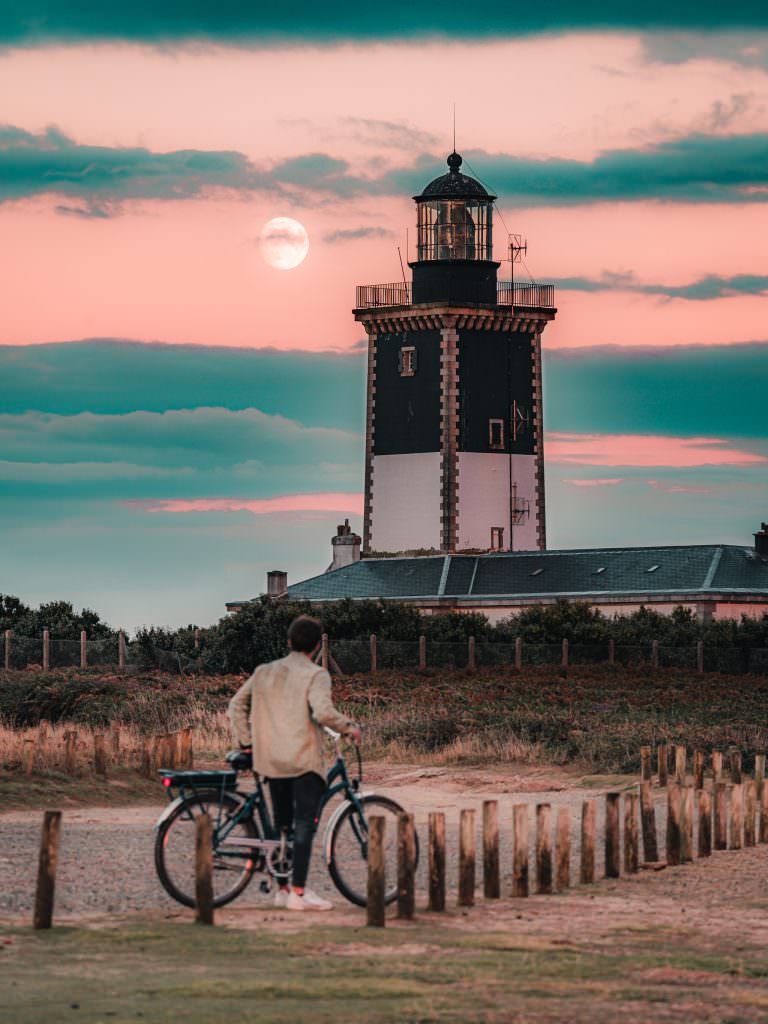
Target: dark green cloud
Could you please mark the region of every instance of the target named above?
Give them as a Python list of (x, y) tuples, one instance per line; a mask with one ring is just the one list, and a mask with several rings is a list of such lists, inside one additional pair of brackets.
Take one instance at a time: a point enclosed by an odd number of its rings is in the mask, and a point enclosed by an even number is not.
[(504, 0), (487, 0), (481, 10), (458, 0), (416, 3), (407, 0), (393, 0), (384, 7), (352, 0), (335, 0), (334, 4), (298, 3), (284, 9), (281, 5), (239, 0), (138, 0), (126, 5), (105, 3), (101, 0), (27, 0), (3, 5), (0, 11), (0, 39), (8, 43), (118, 39), (157, 43), (204, 40), (243, 43), (276, 40), (290, 41), (303, 40), (329, 42), (345, 39), (370, 40), (434, 35), (464, 38), (480, 38), (571, 30), (618, 29), (746, 29), (768, 25), (766, 6), (757, 0), (745, 0), (735, 5), (710, 0), (626, 0), (610, 5), (601, 0), (550, 0), (545, 4), (511, 4)]
[(768, 275), (748, 274), (735, 275), (727, 277), (719, 275), (708, 275), (688, 284), (677, 286), (639, 283), (632, 273), (612, 273), (606, 272), (600, 278), (579, 277), (557, 278), (550, 280), (556, 288), (567, 291), (596, 292), (620, 290), (673, 299), (678, 298), (696, 301), (703, 301), (742, 295), (762, 295), (768, 292)]

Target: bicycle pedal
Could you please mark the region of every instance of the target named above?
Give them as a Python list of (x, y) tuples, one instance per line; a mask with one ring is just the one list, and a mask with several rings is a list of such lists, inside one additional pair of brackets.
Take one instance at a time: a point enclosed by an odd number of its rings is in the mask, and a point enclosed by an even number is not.
[(271, 892), (271, 883), (265, 879), (260, 882), (259, 888), (261, 893), (266, 895)]

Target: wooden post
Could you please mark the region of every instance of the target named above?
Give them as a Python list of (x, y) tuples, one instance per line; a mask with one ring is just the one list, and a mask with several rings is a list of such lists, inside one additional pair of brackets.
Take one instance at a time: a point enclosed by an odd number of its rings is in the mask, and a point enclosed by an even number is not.
[(514, 804), (513, 812), (513, 896), (525, 898), (529, 895), (528, 815), (528, 804)]
[(714, 846), (715, 850), (727, 850), (727, 805), (726, 800), (727, 794), (726, 785), (719, 781), (715, 786), (713, 824), (714, 822)]
[(651, 783), (642, 783), (640, 787), (640, 796), (643, 844), (643, 854), (645, 862), (657, 862), (659, 858), (658, 853), (657, 832), (654, 801)]
[(606, 797), (605, 814), (605, 877), (610, 878), (616, 878), (620, 876), (619, 812), (620, 793), (607, 793)]
[(542, 894), (548, 894), (552, 892), (552, 841), (551, 818), (551, 805), (546, 803), (537, 804), (536, 811), (537, 834), (536, 839), (536, 875), (537, 893)]
[(704, 674), (704, 642), (700, 640), (696, 644), (697, 667), (697, 674)]
[(185, 739), (184, 743), (185, 747), (185, 758), (183, 767), (186, 769), (194, 769), (194, 750), (193, 746), (194, 732), (192, 727), (189, 727), (184, 730), (185, 735)]
[(562, 643), (562, 651), (561, 666), (563, 669), (567, 669), (569, 664), (569, 642), (567, 638), (563, 638)]
[(651, 746), (644, 746), (640, 748), (641, 768), (641, 780), (644, 782), (652, 780), (651, 750)]
[(56, 875), (61, 822), (61, 811), (46, 811), (44, 815), (39, 860), (33, 920), (33, 928), (38, 930), (52, 928)]
[(760, 799), (762, 794), (762, 790), (765, 777), (766, 759), (766, 754), (756, 754), (755, 759), (754, 777), (756, 785), (758, 802)]
[(370, 651), (370, 671), (372, 674), (376, 673), (378, 668), (377, 663), (377, 639), (376, 634), (371, 634), (369, 639)]
[(734, 785), (738, 785), (742, 783), (742, 755), (740, 751), (734, 750), (730, 752), (730, 768), (731, 780)]
[(87, 668), (87, 632), (83, 629), (80, 634), (80, 668), (83, 669)]
[(668, 796), (667, 825), (666, 836), (666, 858), (668, 866), (678, 866), (681, 862), (681, 792), (678, 784), (673, 783), (668, 786), (667, 792)]
[(498, 802), (494, 800), (483, 801), (483, 864), (484, 896), (488, 899), (498, 899), (500, 895), (499, 827), (498, 820)]
[(744, 784), (744, 847), (751, 847), (756, 845), (756, 786), (754, 780), (747, 780)]
[(110, 746), (113, 763), (117, 763), (120, 755), (120, 723), (117, 721), (113, 721), (110, 725)]
[(712, 847), (712, 817), (710, 792), (701, 788), (698, 792), (698, 855), (700, 858), (710, 856)]
[(69, 731), (64, 734), (65, 747), (64, 764), (64, 769), (65, 773), (71, 775), (75, 773), (76, 767), (77, 731)]
[(5, 671), (10, 671), (11, 665), (12, 631), (11, 629), (6, 629), (4, 633), (4, 667)]
[(35, 741), (32, 739), (24, 739), (22, 751), (22, 770), (24, 774), (28, 776), (33, 773), (35, 746)]
[(214, 924), (212, 865), (213, 840), (212, 823), (210, 817), (206, 812), (196, 818), (195, 873), (196, 923), (210, 925)]
[(759, 843), (768, 843), (768, 784), (763, 783), (762, 790), (760, 797), (760, 815), (759, 838)]
[(693, 764), (694, 786), (697, 790), (702, 789), (704, 785), (704, 773), (705, 757), (702, 751), (698, 750), (693, 753)]
[(173, 767), (178, 770), (183, 769), (185, 763), (184, 734), (184, 730), (178, 730), (171, 735), (174, 743), (174, 752)]
[(594, 800), (587, 800), (582, 803), (581, 833), (580, 884), (589, 884), (594, 882), (595, 870), (595, 843), (596, 821), (596, 804)]
[(680, 863), (690, 863), (693, 859), (693, 798), (693, 791), (690, 786), (682, 785), (680, 791), (681, 800), (680, 813)]
[(571, 822), (569, 809), (565, 807), (559, 807), (556, 822), (555, 865), (555, 883), (558, 891), (565, 891), (570, 885), (570, 828)]
[(415, 839), (414, 818), (412, 814), (403, 813), (398, 816), (398, 875), (397, 918), (407, 920), (412, 920), (415, 912), (415, 883), (414, 879), (415, 865)]
[(50, 669), (50, 633), (48, 629), (43, 630), (43, 638), (42, 667), (45, 672)]
[(522, 649), (523, 643), (521, 637), (516, 637), (515, 644), (515, 666), (516, 670), (520, 671), (522, 667)]
[(97, 775), (104, 776), (107, 774), (107, 763), (104, 736), (102, 733), (94, 733), (93, 737), (94, 749), (94, 770)]
[(714, 785), (723, 781), (723, 755), (721, 751), (713, 750), (711, 757), (713, 780)]
[(148, 778), (152, 778), (155, 770), (155, 742), (154, 737), (144, 738), (141, 750), (141, 774)]
[(458, 906), (474, 906), (476, 848), (475, 833), (475, 811), (471, 809), (462, 809), (460, 813), (460, 829), (458, 899)]
[(386, 894), (385, 855), (384, 848), (386, 819), (381, 815), (374, 815), (369, 818), (368, 827), (368, 849), (367, 902), (366, 906), (368, 926), (379, 927), (385, 927), (385, 898)]
[(442, 912), (445, 908), (445, 815), (441, 812), (431, 812), (429, 816), (429, 895), (428, 910)]
[(419, 670), (425, 670), (427, 666), (427, 660), (426, 635), (420, 635), (419, 640)]
[(124, 670), (126, 666), (126, 640), (124, 631), (121, 629), (118, 634), (118, 667), (120, 670)]
[(638, 818), (638, 797), (636, 793), (626, 793), (624, 797), (624, 869), (627, 874), (637, 873), (639, 869), (639, 841)]
[(659, 665), (659, 642), (656, 638), (652, 641), (651, 652), (651, 667), (654, 669), (658, 669)]
[(200, 629), (197, 627), (195, 627), (194, 632), (194, 648), (197, 652), (200, 648)]
[(468, 671), (472, 672), (476, 671), (476, 652), (475, 637), (471, 635), (468, 639), (468, 660), (467, 667)]
[(668, 748), (667, 744), (660, 744), (657, 749), (658, 783), (660, 787), (666, 787), (668, 783)]
[(321, 665), (324, 670), (328, 671), (329, 659), (329, 655), (328, 634), (324, 633), (323, 632), (321, 640)]
[(729, 849), (741, 849), (743, 844), (743, 796), (741, 784), (736, 784), (731, 789), (731, 795)]
[(615, 641), (612, 637), (608, 642), (608, 662), (611, 666), (615, 665)]
[(683, 745), (675, 745), (675, 781), (680, 785), (685, 785), (687, 770), (687, 748)]

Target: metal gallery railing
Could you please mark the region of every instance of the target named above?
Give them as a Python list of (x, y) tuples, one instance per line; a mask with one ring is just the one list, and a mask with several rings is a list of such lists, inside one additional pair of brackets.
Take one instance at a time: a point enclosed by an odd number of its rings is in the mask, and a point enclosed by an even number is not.
[[(522, 308), (554, 308), (554, 286), (545, 284), (523, 283), (508, 281), (498, 281), (497, 286), (497, 304)], [(355, 309), (362, 309), (411, 306), (412, 302), (412, 283), (403, 281), (390, 283), (356, 286)]]

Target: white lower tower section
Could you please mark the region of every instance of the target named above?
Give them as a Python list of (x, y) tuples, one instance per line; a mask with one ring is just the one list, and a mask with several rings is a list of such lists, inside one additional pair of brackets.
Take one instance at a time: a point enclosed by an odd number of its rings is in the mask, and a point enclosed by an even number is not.
[[(503, 453), (458, 452), (457, 534), (457, 550), (470, 549), (488, 550), (492, 545), (491, 532), (493, 528), (503, 528), (503, 548), (509, 550), (539, 550), (536, 515), (537, 510), (536, 455), (511, 455)], [(519, 507), (526, 501), (530, 512), (518, 523), (513, 522), (513, 497)]]
[(371, 549), (378, 552), (396, 552), (420, 549), (440, 549), (441, 539), (441, 454), (436, 452), (372, 456)]

